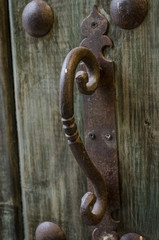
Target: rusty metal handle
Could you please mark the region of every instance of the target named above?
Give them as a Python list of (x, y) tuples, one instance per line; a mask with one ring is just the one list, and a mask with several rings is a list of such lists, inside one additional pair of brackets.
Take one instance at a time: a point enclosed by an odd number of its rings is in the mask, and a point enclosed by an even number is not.
[[(94, 194), (89, 192), (83, 196), (81, 206), (81, 214), (85, 223), (89, 225), (95, 225), (101, 222), (94, 230), (92, 234), (92, 239), (95, 240), (107, 239), (116, 240), (147, 240), (137, 233), (127, 233), (120, 238), (117, 232), (119, 221), (114, 221), (111, 214), (120, 207), (119, 200), (118, 171), (116, 136), (115, 111), (115, 98), (114, 71), (113, 62), (107, 59), (103, 56), (102, 49), (107, 46), (112, 47), (112, 41), (105, 35), (108, 27), (108, 20), (98, 10), (95, 5), (88, 18), (85, 18), (82, 24), (82, 33), (86, 38), (81, 42), (80, 47), (73, 49), (66, 57), (62, 67), (60, 83), (60, 108), (64, 131), (71, 149), (78, 163), (86, 175), (92, 182), (94, 186)], [(86, 71), (77, 73), (76, 81), (80, 92), (84, 94), (92, 94), (97, 88), (97, 91), (91, 96), (84, 97), (84, 110), (86, 129), (89, 130), (94, 128), (98, 139), (91, 145), (86, 137), (87, 152), (79, 136), (74, 118), (74, 104), (73, 93), (75, 73), (77, 67), (80, 61), (84, 62)], [(67, 240), (64, 234), (57, 224), (48, 222), (44, 222), (38, 226), (36, 233), (36, 240)], [(102, 176), (93, 163), (99, 166)], [(88, 157), (87, 150), (91, 157)], [(107, 203), (107, 193), (109, 200)], [(106, 142), (102, 141), (106, 138)], [(112, 136), (108, 133), (113, 133)]]
[(60, 110), (64, 129), (66, 138), (68, 139), (68, 143), (75, 158), (79, 165), (82, 169), (86, 175), (91, 181), (94, 187), (94, 193), (89, 192), (84, 195), (81, 202), (81, 208), (80, 210), (83, 221), (88, 225), (95, 225), (99, 223), (104, 215), (106, 209), (107, 197), (107, 192), (105, 183), (103, 178), (89, 157), (82, 141), (79, 135), (77, 130), (77, 126), (74, 119), (74, 102), (73, 93), (75, 73), (77, 67), (80, 61), (84, 62), (87, 68), (88, 73), (84, 72), (78, 73), (77, 82), (80, 92), (87, 94), (92, 94), (97, 88), (100, 76), (100, 72), (99, 65), (96, 58), (92, 52), (86, 48), (82, 47), (78, 47), (69, 52), (64, 61), (61, 73), (60, 82)]

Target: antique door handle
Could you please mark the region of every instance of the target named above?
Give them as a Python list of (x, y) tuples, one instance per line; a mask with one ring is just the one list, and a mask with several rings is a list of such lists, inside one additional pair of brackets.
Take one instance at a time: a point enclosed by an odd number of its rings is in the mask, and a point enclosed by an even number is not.
[[(64, 61), (60, 78), (60, 110), (63, 126), (67, 140), (73, 154), (79, 165), (92, 183), (94, 188), (90, 186), (91, 192), (86, 193), (82, 199), (80, 212), (83, 220), (86, 224), (95, 226), (92, 236), (93, 240), (107, 239), (112, 240), (119, 240), (117, 230), (120, 221), (115, 221), (112, 217), (112, 213), (120, 207), (119, 192), (118, 165), (116, 134), (115, 103), (114, 66), (112, 61), (105, 58), (102, 53), (102, 49), (107, 46), (112, 47), (112, 41), (105, 34), (108, 28), (108, 20), (98, 10), (95, 5), (93, 10), (89, 16), (82, 22), (82, 34), (86, 37), (78, 47), (69, 52)], [(74, 117), (74, 101), (73, 90), (75, 78), (80, 92), (83, 93), (84, 107), (85, 141), (85, 148), (78, 133)], [(65, 235), (59, 227), (53, 223), (44, 222), (40, 224), (36, 231), (36, 240), (43, 240), (47, 239), (54, 240), (65, 240)], [(121, 237), (120, 240), (146, 240), (141, 235), (134, 233), (128, 233)], [(83, 71), (77, 72), (76, 78), (75, 73), (80, 60), (84, 63), (82, 66)], [(92, 139), (87, 138), (91, 130)]]
[(107, 195), (106, 186), (103, 178), (93, 163), (90, 159), (79, 135), (77, 130), (77, 126), (74, 119), (74, 104), (73, 97), (74, 81), (76, 69), (81, 60), (83, 62), (86, 64), (88, 73), (82, 72), (77, 73), (76, 80), (80, 91), (85, 94), (92, 94), (97, 88), (100, 76), (100, 72), (99, 65), (94, 55), (91, 51), (83, 47), (79, 47), (72, 50), (67, 56), (64, 61), (61, 73), (60, 84), (60, 110), (63, 124), (63, 128), (65, 132), (65, 136), (67, 137), (69, 145), (73, 154), (79, 165), (82, 169), (86, 175), (92, 182), (95, 190), (95, 194), (91, 193), (86, 193), (82, 199), (81, 207), (80, 212), (81, 212), (81, 216), (84, 222), (89, 225), (94, 225), (98, 224), (104, 215), (106, 209), (106, 205)]

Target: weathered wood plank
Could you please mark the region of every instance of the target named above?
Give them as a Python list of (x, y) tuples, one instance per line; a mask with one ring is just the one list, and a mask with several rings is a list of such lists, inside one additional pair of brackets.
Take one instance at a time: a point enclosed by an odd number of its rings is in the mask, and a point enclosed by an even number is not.
[[(159, 240), (159, 162), (159, 127), (158, 123), (159, 119), (159, 82), (158, 80), (159, 70), (158, 66), (159, 62), (158, 58), (159, 50), (158, 17), (159, 1), (149, 1), (149, 10), (148, 15), (142, 25), (133, 30), (123, 30), (118, 27), (110, 20), (110, 28), (108, 34), (114, 42), (114, 49), (105, 51), (105, 56), (109, 58), (115, 62), (116, 70), (115, 74), (116, 86), (116, 101), (117, 115), (118, 137), (119, 164), (120, 178), (121, 207), (118, 218), (121, 220), (121, 227), (118, 231), (122, 234), (130, 232), (136, 232), (145, 236), (147, 240), (154, 239)], [(111, 1), (97, 0), (100, 9), (105, 9), (109, 14), (109, 5)], [(109, 15), (106, 16), (110, 19)]]
[[(21, 22), (21, 13), (28, 1), (9, 0), (10, 8), (14, 65), (15, 87), (21, 167), (24, 213), (25, 239), (34, 239), (34, 231), (38, 223), (45, 220), (51, 220), (60, 224), (66, 233), (68, 239), (87, 239), (86, 228), (82, 225), (79, 215), (79, 200), (85, 191), (85, 181), (69, 150), (61, 128), (58, 106), (59, 76), (62, 63), (65, 56), (73, 47), (78, 46), (81, 39), (79, 31), (81, 21), (90, 11), (94, 3), (93, 1), (80, 0), (56, 1), (48, 1), (55, 11), (55, 22), (53, 31), (43, 39), (35, 39), (26, 35), (22, 29)], [(159, 137), (159, 129), (158, 125), (159, 115), (159, 105), (158, 56), (159, 50), (158, 15), (159, 3), (155, 0), (149, 0), (149, 12), (143, 24), (136, 29), (127, 31), (116, 27), (111, 21), (109, 35), (114, 42), (114, 49), (106, 51), (106, 56), (114, 61), (116, 66), (117, 116), (119, 156), (121, 199), (120, 219), (121, 223), (120, 233), (133, 232), (139, 232), (148, 239), (159, 239), (158, 217), (159, 213), (158, 201), (159, 197), (159, 147), (158, 143)], [(76, 117), (82, 130), (82, 125), (80, 121), (80, 96), (76, 95)], [(96, 0), (99, 9), (104, 8), (109, 12), (110, 1)]]
[(2, 0), (0, 3), (0, 68), (0, 101), (1, 105), (0, 110), (0, 134), (1, 138), (0, 143), (0, 187), (1, 185), (0, 192), (0, 239), (3, 240), (7, 239), (10, 240), (19, 240), (23, 239), (23, 231), (21, 203), (21, 197), (19, 171), (18, 149), (16, 123), (15, 112), (14, 91), (13, 86), (12, 67), (12, 63), (10, 43), (9, 25), (8, 18), (8, 6), (6, 1)]
[[(80, 44), (81, 39), (80, 28), (80, 24), (85, 16), (89, 13), (92, 7), (89, 1), (72, 0), (66, 1), (61, 1), (57, 0), (48, 2), (53, 9), (55, 14), (55, 20), (53, 29), (49, 35), (40, 39), (33, 38), (27, 35), (22, 28), (21, 19), (22, 12), (28, 1), (9, 0), (12, 35), (12, 42), (14, 69), (15, 89), (17, 113), (18, 131), (20, 154), (23, 203), (25, 238), (27, 240), (34, 239), (34, 233), (38, 224), (43, 221), (54, 221), (62, 227), (68, 239), (87, 239), (87, 231), (81, 220), (79, 210), (80, 202), (81, 198), (86, 191), (86, 179), (81, 172), (70, 151), (65, 139), (59, 114), (59, 78), (63, 60), (69, 51)], [(75, 97), (76, 118), (80, 129), (82, 128), (81, 113), (81, 98), (78, 93)]]
[(133, 30), (122, 30), (115, 26), (111, 21), (109, 36), (114, 40), (114, 49), (107, 54), (110, 58), (114, 60), (116, 67), (116, 76), (115, 74), (117, 97), (116, 95), (117, 105), (118, 139), (119, 153), (120, 185), (121, 197), (121, 208), (120, 212), (121, 226), (121, 233), (130, 232), (137, 232), (145, 236), (147, 240), (154, 239), (159, 240), (159, 151), (159, 89), (159, 78), (158, 80), (159, 70), (158, 66), (159, 64), (159, 37), (158, 16), (159, 2), (156, 0), (150, 0), (148, 15), (143, 23), (137, 28)]
[[(158, 79), (159, 71), (158, 65), (159, 63), (158, 56), (159, 52), (158, 15), (159, 4), (157, 0), (149, 1), (149, 10), (148, 15), (142, 25), (133, 30), (123, 30), (116, 26), (111, 20), (109, 15), (106, 15), (110, 21), (109, 35), (114, 43), (114, 48), (106, 51), (104, 56), (114, 61), (116, 68), (115, 72), (116, 88), (116, 101), (117, 115), (118, 137), (119, 164), (120, 178), (121, 208), (119, 212), (118, 218), (121, 222), (121, 226), (119, 230), (120, 234), (131, 232), (136, 232), (145, 236), (147, 240), (154, 239), (159, 240), (159, 162), (159, 127), (158, 123), (159, 119), (159, 83)], [(104, 14), (103, 9), (109, 13), (109, 5), (111, 1), (97, 0), (97, 4)]]

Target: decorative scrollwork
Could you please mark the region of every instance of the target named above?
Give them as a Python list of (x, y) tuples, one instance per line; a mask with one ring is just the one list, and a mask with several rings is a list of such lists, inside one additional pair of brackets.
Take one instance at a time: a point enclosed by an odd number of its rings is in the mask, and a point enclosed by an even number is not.
[(73, 89), (76, 69), (80, 61), (84, 62), (87, 68), (87, 72), (78, 73), (77, 81), (80, 91), (86, 94), (92, 94), (96, 89), (98, 85), (100, 75), (100, 71), (98, 63), (95, 57), (91, 51), (83, 47), (79, 47), (72, 50), (67, 56), (64, 61), (61, 73), (60, 84), (60, 108), (64, 131), (71, 149), (78, 163), (86, 175), (91, 181), (93, 184), (95, 192), (93, 193), (86, 193), (82, 199), (81, 206), (81, 216), (84, 222), (88, 225), (95, 225), (99, 223), (104, 215), (106, 209), (107, 195), (106, 186), (102, 176), (93, 163), (90, 159), (88, 155), (80, 137), (78, 133), (76, 124), (73, 116), (74, 112)]
[[(113, 95), (114, 90), (113, 77), (114, 70), (112, 61), (105, 59), (102, 53), (102, 49), (106, 46), (112, 47), (112, 41), (105, 34), (108, 28), (108, 21), (98, 10), (96, 6), (94, 6), (93, 10), (87, 18), (83, 20), (82, 29), (82, 33), (86, 38), (82, 41), (81, 46), (72, 50), (66, 57), (62, 68), (60, 80), (60, 110), (63, 124), (63, 128), (70, 147), (79, 165), (93, 184), (95, 193), (89, 192), (83, 196), (81, 204), (81, 215), (84, 222), (89, 225), (97, 225), (102, 220), (101, 224), (96, 227), (93, 232), (92, 237), (93, 240), (107, 239), (114, 240), (147, 240), (139, 234), (133, 233), (124, 234), (120, 239), (116, 231), (119, 221), (114, 221), (111, 217), (111, 213), (116, 210), (119, 204), (119, 199), (117, 173), (118, 170), (116, 158), (116, 150), (113, 150), (113, 158), (106, 158), (110, 166), (115, 174), (110, 177), (105, 176), (107, 184), (107, 188), (106, 187), (105, 181), (102, 176), (93, 163), (88, 155), (86, 150), (78, 133), (77, 126), (74, 117), (74, 99), (73, 94), (75, 74), (78, 64), (82, 61), (85, 65), (86, 71), (77, 72), (76, 79), (79, 91), (84, 94), (88, 95), (94, 93), (98, 86), (98, 89), (95, 95), (95, 102), (99, 101), (101, 105), (106, 101), (105, 95), (109, 96), (109, 101), (107, 101), (107, 107), (111, 113), (113, 121), (114, 122), (115, 116), (114, 114), (115, 108), (113, 104), (114, 100)], [(54, 223), (45, 222), (40, 224), (36, 231), (36, 240), (44, 240), (48, 239), (53, 240), (66, 240), (65, 236), (62, 230)], [(94, 110), (94, 96), (90, 96), (87, 100), (93, 100), (91, 103)], [(104, 98), (101, 102), (101, 94), (103, 91), (98, 91), (102, 89), (104, 91)], [(104, 108), (100, 108), (100, 113), (102, 110), (102, 117), (105, 110), (105, 103)], [(95, 155), (90, 157), (96, 162), (97, 157)], [(108, 197), (109, 201), (107, 205), (107, 189), (108, 188), (109, 195)], [(114, 193), (109, 189), (113, 186)], [(111, 201), (111, 196), (115, 204), (114, 206)], [(98, 104), (96, 108), (95, 108), (99, 114)], [(108, 172), (108, 169), (104, 167), (104, 171)], [(104, 121), (104, 125), (110, 121)], [(114, 130), (115, 126), (111, 123)], [(111, 90), (111, 95), (108, 94)], [(109, 171), (107, 176), (110, 176)], [(96, 98), (98, 94), (100, 97)]]

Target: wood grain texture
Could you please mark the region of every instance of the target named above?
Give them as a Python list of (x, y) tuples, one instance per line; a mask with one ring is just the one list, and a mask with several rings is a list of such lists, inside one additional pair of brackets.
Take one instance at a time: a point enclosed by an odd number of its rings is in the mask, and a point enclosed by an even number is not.
[[(80, 24), (89, 13), (95, 1), (78, 0), (46, 1), (54, 8), (55, 18), (54, 28), (46, 38), (36, 39), (29, 37), (22, 28), (21, 21), (21, 13), (28, 1), (24, 0), (9, 0), (11, 25), (15, 88), (20, 155), (23, 196), (23, 204), (25, 236), (26, 240), (34, 239), (34, 231), (39, 222), (46, 220), (51, 220), (59, 224), (65, 232), (68, 239), (87, 239), (87, 229), (82, 225), (79, 213), (80, 198), (86, 190), (86, 180), (74, 160), (69, 150), (61, 128), (58, 105), (59, 77), (63, 59), (70, 50), (79, 45), (81, 39)], [(127, 31), (119, 28), (111, 22), (108, 35), (114, 42), (114, 49), (106, 51), (104, 55), (115, 62), (116, 70), (115, 74), (116, 84), (116, 97), (119, 159), (120, 175), (121, 205), (120, 214), (121, 226), (120, 230), (121, 234), (129, 232), (136, 232), (143, 235), (148, 239), (159, 240), (158, 218), (159, 214), (159, 147), (158, 143), (159, 139), (159, 105), (158, 56), (159, 52), (158, 15), (159, 4), (157, 0), (149, 0), (149, 12), (143, 24), (136, 29)], [(82, 130), (81, 115), (81, 99), (77, 93), (75, 98), (76, 118)], [(104, 14), (104, 9), (109, 10), (110, 1), (96, 0), (97, 4)]]
[(8, 14), (8, 6), (6, 1), (2, 0), (0, 3), (0, 63), (0, 101), (1, 105), (0, 110), (0, 134), (1, 138), (0, 143), (0, 239), (3, 240), (7, 239), (10, 240), (19, 240), (23, 239), (23, 226), (21, 204), (21, 195), (20, 186), (19, 169), (18, 148), (15, 112), (14, 91), (13, 87), (12, 66), (9, 29)]
[[(70, 50), (79, 45), (81, 40), (80, 25), (84, 17), (88, 15), (90, 11), (90, 2), (77, 0), (61, 1), (57, 0), (53, 1), (47, 1), (54, 11), (55, 19), (53, 29), (46, 37), (38, 39), (30, 37), (22, 28), (21, 19), (22, 12), (28, 1), (9, 0), (11, 26), (12, 32), (12, 40), (14, 75), (16, 104), (20, 155), (22, 187), (25, 239), (28, 240), (34, 239), (35, 230), (38, 224), (43, 221), (52, 221), (60, 225), (65, 233), (68, 239), (87, 239), (87, 230), (81, 220), (79, 210), (81, 198), (86, 191), (86, 179), (77, 165), (70, 151), (62, 129), (62, 126), (59, 114), (59, 81), (61, 68), (65, 57)], [(75, 98), (76, 120), (80, 129), (82, 128), (81, 111), (81, 99), (80, 94), (75, 94)]]
[(158, 58), (159, 50), (159, 38), (158, 15), (159, 4), (157, 0), (154, 1), (150, 0), (148, 14), (143, 23), (137, 28), (133, 30), (123, 30), (116, 26), (111, 20), (109, 15), (104, 12), (105, 9), (109, 14), (109, 7), (110, 1), (98, 0), (96, 2), (99, 8), (106, 16), (110, 21), (110, 25), (108, 35), (114, 42), (114, 49), (106, 49), (105, 56), (114, 61), (115, 65), (116, 97), (117, 120), (118, 134), (119, 168), (120, 176), (120, 186), (121, 208), (117, 217), (121, 222), (121, 226), (119, 230), (120, 235), (131, 232), (136, 232), (146, 237), (147, 240), (154, 239), (159, 240), (159, 143), (159, 82), (158, 78), (159, 70), (158, 66), (159, 62)]
[(133, 30), (123, 30), (117, 27), (111, 21), (109, 35), (114, 40), (114, 49), (106, 53), (109, 58), (114, 60), (116, 68), (115, 78), (116, 82), (116, 98), (117, 114), (118, 136), (119, 163), (120, 175), (121, 207), (120, 212), (121, 227), (120, 229), (121, 233), (136, 232), (145, 236), (147, 240), (154, 239), (159, 240), (159, 143), (159, 81), (158, 77), (159, 73), (159, 62), (158, 58), (159, 52), (159, 35), (158, 16), (159, 2), (156, 0), (150, 0), (148, 14), (144, 22), (137, 28)]

